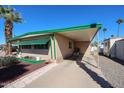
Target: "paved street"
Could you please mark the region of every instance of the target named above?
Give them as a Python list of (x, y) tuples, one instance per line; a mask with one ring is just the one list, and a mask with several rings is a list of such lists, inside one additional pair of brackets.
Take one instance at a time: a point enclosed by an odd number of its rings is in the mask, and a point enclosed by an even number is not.
[(111, 86), (105, 79), (101, 74), (100, 69), (97, 68), (92, 66), (93, 65), (90, 65), (86, 63), (82, 63), (70, 60), (67, 60), (63, 62), (58, 65), (59, 66), (54, 67), (54, 68), (43, 75), (41, 76), (30, 84), (25, 87), (31, 87), (35, 88), (39, 87), (44, 88), (42, 87), (51, 88), (92, 88), (97, 87), (95, 88), (102, 87), (111, 87)]
[(109, 57), (99, 56), (100, 66), (104, 75), (109, 82), (115, 87), (120, 87), (124, 88), (124, 62), (118, 60), (114, 60), (107, 58)]

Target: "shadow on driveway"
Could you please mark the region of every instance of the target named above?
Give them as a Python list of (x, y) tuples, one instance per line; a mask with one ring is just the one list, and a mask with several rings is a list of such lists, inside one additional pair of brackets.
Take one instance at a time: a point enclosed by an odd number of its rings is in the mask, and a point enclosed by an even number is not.
[(80, 69), (81, 68), (86, 72), (87, 72), (88, 75), (102, 87), (105, 88), (113, 88), (113, 86), (107, 81), (103, 78), (99, 76), (98, 75), (98, 74), (93, 71), (85, 66), (84, 64), (79, 61), (76, 61), (77, 65), (79, 65)]

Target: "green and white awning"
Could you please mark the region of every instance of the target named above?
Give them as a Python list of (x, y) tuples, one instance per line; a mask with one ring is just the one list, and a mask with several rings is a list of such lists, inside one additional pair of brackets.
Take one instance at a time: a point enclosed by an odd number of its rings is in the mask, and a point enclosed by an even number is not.
[(36, 39), (26, 40), (14, 43), (17, 45), (32, 45), (43, 44), (47, 44), (47, 42), (51, 39), (49, 38), (38, 38), (40, 39)]

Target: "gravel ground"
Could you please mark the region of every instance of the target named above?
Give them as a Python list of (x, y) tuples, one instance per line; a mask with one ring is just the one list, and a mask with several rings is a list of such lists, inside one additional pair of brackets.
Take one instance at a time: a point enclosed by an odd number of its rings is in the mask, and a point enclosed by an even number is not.
[(107, 58), (109, 57), (99, 56), (99, 61), (101, 69), (104, 75), (108, 81), (110, 83), (114, 86), (112, 87), (124, 88), (124, 64), (121, 60), (121, 63), (119, 60), (115, 60), (117, 61)]

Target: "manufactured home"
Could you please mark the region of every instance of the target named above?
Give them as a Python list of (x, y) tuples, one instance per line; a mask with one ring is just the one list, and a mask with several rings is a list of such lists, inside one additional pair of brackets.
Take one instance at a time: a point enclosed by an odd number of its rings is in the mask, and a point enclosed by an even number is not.
[(27, 56), (31, 56), (38, 57), (41, 59), (53, 61), (59, 62), (64, 60), (63, 59), (70, 57), (72, 55), (76, 48), (78, 48), (80, 55), (84, 55), (84, 54), (90, 43), (94, 37), (101, 27), (101, 24), (91, 24), (89, 25), (79, 26), (66, 28), (50, 30), (40, 31), (30, 32), (23, 34), (19, 36), (17, 36), (11, 39), (11, 43), (19, 47), (19, 51), (21, 55), (21, 57)]
[(103, 42), (103, 54), (110, 57), (115, 57), (116, 53), (115, 51), (116, 45), (115, 47), (115, 42), (122, 39), (123, 38), (108, 38), (110, 39), (105, 39)]
[(124, 61), (124, 39), (120, 39), (122, 40), (119, 40), (115, 42), (116, 48), (115, 47), (116, 56), (115, 54), (116, 58), (117, 58)]

